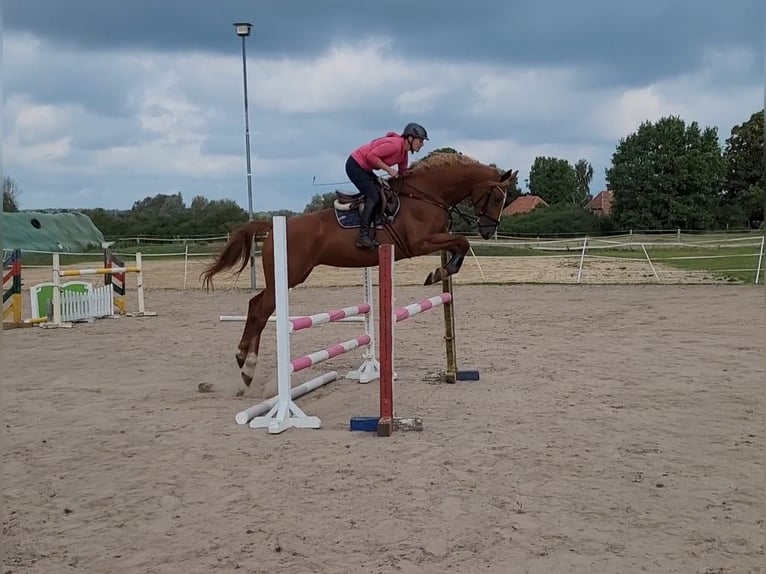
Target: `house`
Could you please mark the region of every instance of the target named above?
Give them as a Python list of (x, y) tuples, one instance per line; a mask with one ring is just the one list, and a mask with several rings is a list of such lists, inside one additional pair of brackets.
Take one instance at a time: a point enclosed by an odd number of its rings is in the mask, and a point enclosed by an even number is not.
[(538, 206), (549, 206), (541, 197), (533, 195), (521, 195), (504, 208), (500, 216), (506, 216), (520, 214), (525, 214), (530, 212)]
[(613, 190), (601, 190), (588, 204), (588, 209), (600, 215), (609, 216), (611, 212), (613, 201)]

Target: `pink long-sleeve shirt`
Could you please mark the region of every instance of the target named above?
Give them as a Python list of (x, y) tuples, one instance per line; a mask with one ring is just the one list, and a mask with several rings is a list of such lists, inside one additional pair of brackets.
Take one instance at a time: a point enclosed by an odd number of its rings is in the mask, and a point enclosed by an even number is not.
[(399, 174), (404, 173), (408, 166), (408, 156), (406, 148), (406, 140), (395, 132), (388, 132), (384, 137), (378, 138), (354, 150), (351, 155), (363, 169), (369, 170), (378, 169), (374, 163), (374, 158), (380, 158), (387, 166), (397, 165)]

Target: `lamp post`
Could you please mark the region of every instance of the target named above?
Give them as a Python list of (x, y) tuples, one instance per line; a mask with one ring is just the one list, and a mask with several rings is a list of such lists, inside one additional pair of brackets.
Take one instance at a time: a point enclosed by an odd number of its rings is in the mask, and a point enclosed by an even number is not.
[[(250, 142), (249, 133), (248, 102), (247, 93), (247, 76), (245, 46), (245, 40), (250, 34), (252, 28), (252, 24), (247, 22), (238, 22), (233, 24), (237, 35), (241, 38), (242, 52), (244, 95), (245, 132), (247, 176), (249, 221), (253, 220), (252, 186), (251, 177)], [(254, 290), (256, 286), (255, 267), (255, 256), (253, 247), (250, 259), (250, 288)]]

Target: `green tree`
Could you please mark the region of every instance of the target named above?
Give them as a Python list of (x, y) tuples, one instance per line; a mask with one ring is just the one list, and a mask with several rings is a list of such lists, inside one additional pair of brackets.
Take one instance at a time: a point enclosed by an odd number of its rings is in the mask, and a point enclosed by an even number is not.
[(572, 205), (578, 204), (578, 183), (575, 168), (566, 160), (553, 157), (537, 156), (534, 161), (529, 174), (528, 186), (531, 193), (540, 197), (551, 205), (561, 203)]
[(18, 198), (21, 193), (21, 190), (16, 181), (12, 178), (6, 175), (3, 179), (3, 212), (17, 212), (19, 208)]
[(414, 161), (410, 163), (410, 168), (416, 166), (419, 162), (423, 161), (431, 156), (435, 154), (446, 153), (460, 153), (455, 149), (451, 147), (442, 147), (433, 150), (421, 158)]
[(583, 207), (590, 197), (590, 184), (592, 180), (594, 171), (592, 166), (586, 159), (579, 159), (574, 166), (577, 185), (577, 193), (573, 204)]
[(333, 207), (336, 196), (335, 191), (322, 194), (316, 194), (312, 196), (311, 202), (305, 206), (303, 213), (309, 213), (314, 212)]
[(752, 114), (748, 120), (732, 128), (730, 137), (726, 141), (724, 152), (727, 172), (725, 190), (721, 197), (721, 211), (726, 219), (725, 223), (758, 227), (764, 220), (764, 110), (763, 109)]
[(190, 209), (178, 218), (174, 234), (188, 236), (196, 235), (198, 236), (227, 233), (247, 220), (247, 212), (230, 199), (211, 200), (198, 196), (193, 199)]
[(153, 197), (147, 197), (140, 201), (135, 202), (131, 210), (138, 213), (143, 212), (148, 212), (161, 217), (177, 217), (186, 210), (183, 200), (181, 192), (179, 192), (171, 195), (163, 194), (158, 194)]
[(614, 191), (613, 219), (617, 227), (639, 229), (703, 229), (711, 227), (715, 220), (715, 212), (725, 175), (725, 166), (718, 140), (716, 128), (707, 127), (701, 130), (696, 121), (687, 125), (680, 117), (671, 116), (662, 118), (654, 123), (645, 120), (633, 134), (621, 139), (612, 158), (612, 165), (606, 171), (607, 186)]
[(207, 236), (226, 233), (247, 220), (247, 213), (231, 199), (209, 200), (201, 196), (196, 196), (188, 209), (184, 204), (180, 193), (170, 195), (160, 194), (135, 202), (131, 210), (105, 210), (101, 208), (83, 211), (106, 236), (111, 238), (148, 236), (173, 237)]

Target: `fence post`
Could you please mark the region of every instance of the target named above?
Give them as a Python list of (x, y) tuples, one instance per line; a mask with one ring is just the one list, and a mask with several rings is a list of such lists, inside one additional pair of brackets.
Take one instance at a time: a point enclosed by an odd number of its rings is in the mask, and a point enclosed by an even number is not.
[(579, 265), (577, 279), (577, 284), (580, 284), (585, 253), (586, 251), (587, 241), (588, 237), (586, 236), (584, 239), (582, 249)]
[(393, 349), (394, 341), (393, 327), (395, 322), (393, 305), (394, 293), (394, 282), (393, 278), (394, 260), (394, 245), (383, 245), (378, 248), (379, 258), (379, 293), (378, 297), (379, 315), (380, 372), (379, 387), (379, 404), (380, 416), (377, 427), (377, 436), (391, 436), (394, 429), (393, 385), (394, 359)]
[(185, 292), (187, 285), (188, 262), (188, 255), (189, 253), (188, 244), (185, 244), (184, 270), (183, 289)]
[[(454, 321), (454, 307), (452, 299), (443, 305), (443, 311), (445, 330), (446, 358), (447, 362), (446, 370), (444, 374), (444, 382), (449, 383), (456, 383), (457, 379), (456, 348)], [(449, 293), (451, 297), (453, 293), (452, 284), (452, 277), (445, 277), (442, 281), (442, 291)], [(448, 260), (448, 253), (445, 251), (441, 251), (441, 260), (442, 268), (446, 267)]]

